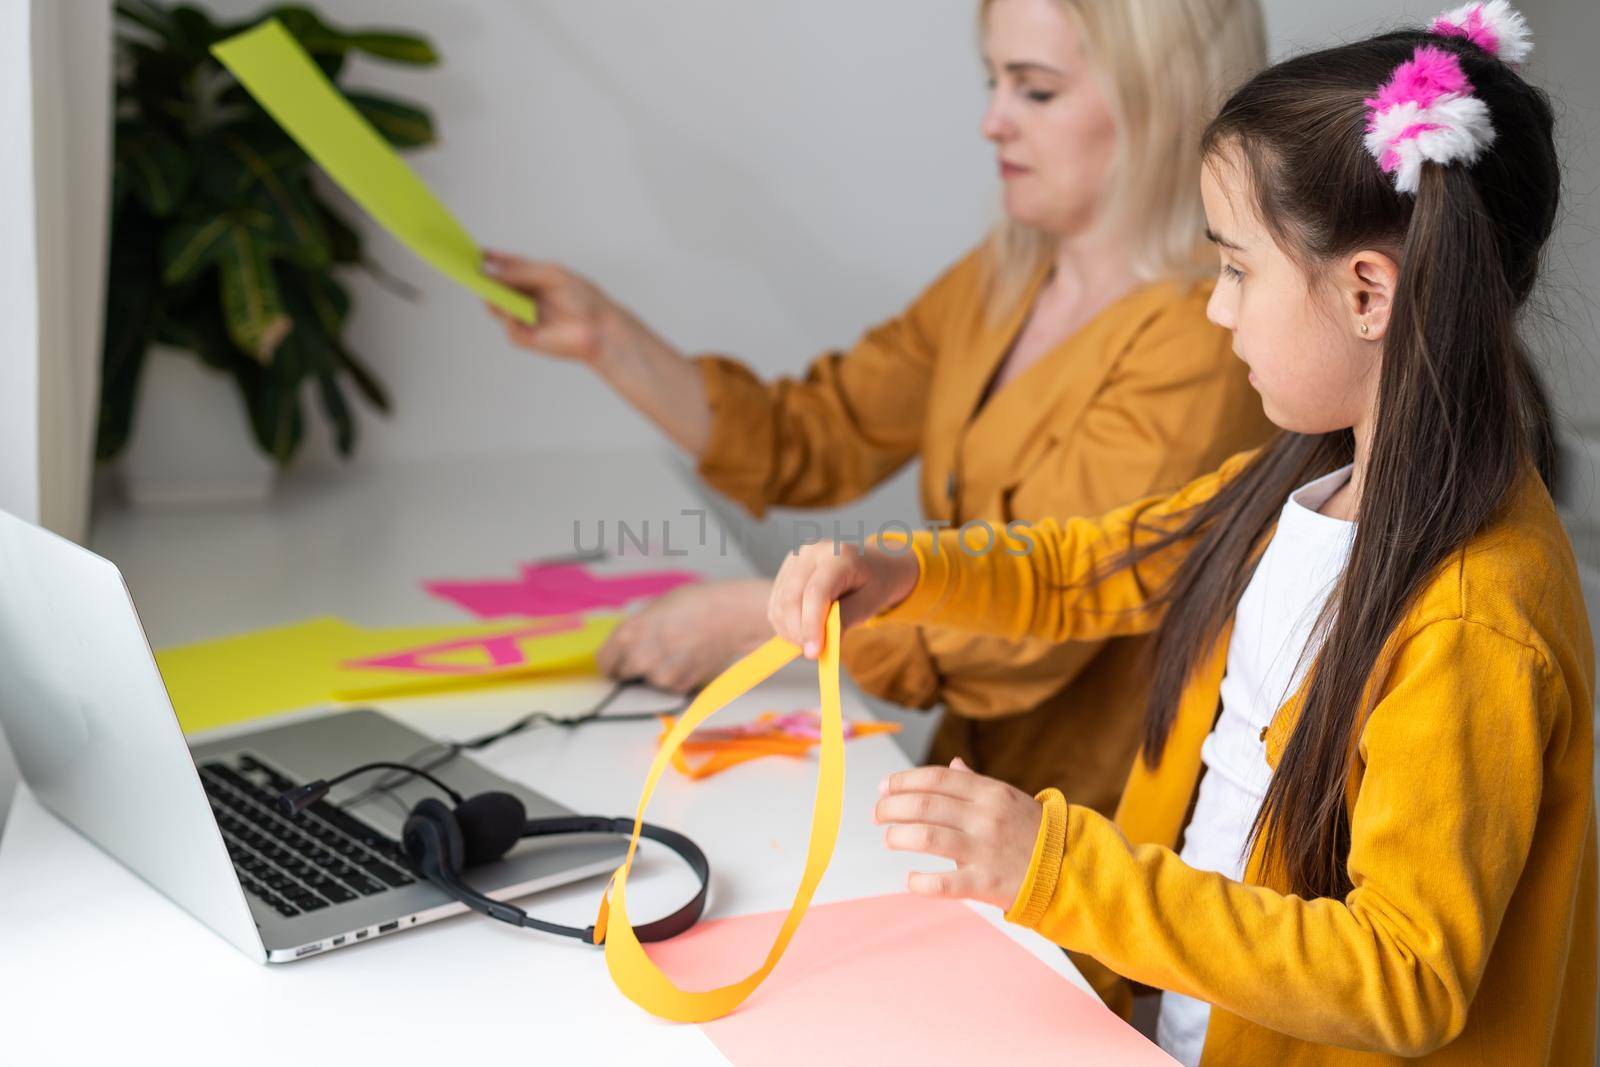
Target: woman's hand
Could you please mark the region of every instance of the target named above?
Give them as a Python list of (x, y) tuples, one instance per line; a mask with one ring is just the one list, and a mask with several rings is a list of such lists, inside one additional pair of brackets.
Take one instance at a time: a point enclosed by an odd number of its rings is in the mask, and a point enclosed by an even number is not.
[(624, 330), (626, 317), (602, 290), (584, 278), (555, 263), (541, 262), (486, 250), (483, 260), (485, 274), (533, 298), (538, 308), (537, 322), (529, 326), (490, 303), (486, 305), (504, 327), (509, 340), (520, 347), (594, 366), (601, 360), (614, 335)]
[(829, 605), (839, 601), (843, 629), (876, 615), (905, 599), (916, 585), (920, 567), (909, 547), (891, 552), (873, 544), (864, 550), (847, 543), (822, 542), (804, 546), (786, 558), (774, 582), (767, 615), (776, 634), (801, 647), (806, 657), (814, 660), (820, 654)]
[(619, 625), (595, 656), (599, 668), (613, 678), (642, 678), (657, 688), (684, 694), (707, 683), (739, 656), (751, 651), (771, 635), (764, 612), (769, 584), (762, 580), (692, 584), (680, 587), (658, 598)]
[(882, 782), (874, 821), (887, 825), (884, 842), (890, 849), (928, 853), (955, 861), (954, 871), (909, 874), (908, 890), (919, 895), (967, 898), (1009, 909), (1015, 901), (1026, 877), (1043, 816), (1040, 802), (1006, 783), (976, 774), (957, 757), (949, 767), (927, 766), (893, 774)]
[(516, 346), (585, 364), (692, 457), (701, 457), (710, 438), (712, 415), (699, 368), (593, 283), (559, 265), (488, 251), (484, 252), (484, 273), (535, 299), (538, 320), (531, 326), (490, 305), (486, 305)]

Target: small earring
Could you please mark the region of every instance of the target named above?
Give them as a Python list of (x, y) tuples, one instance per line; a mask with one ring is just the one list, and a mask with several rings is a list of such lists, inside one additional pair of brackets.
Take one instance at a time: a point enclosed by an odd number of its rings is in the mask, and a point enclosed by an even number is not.
[(1364, 321), (1360, 323), (1359, 332), (1364, 336), (1369, 333), (1369, 325)]

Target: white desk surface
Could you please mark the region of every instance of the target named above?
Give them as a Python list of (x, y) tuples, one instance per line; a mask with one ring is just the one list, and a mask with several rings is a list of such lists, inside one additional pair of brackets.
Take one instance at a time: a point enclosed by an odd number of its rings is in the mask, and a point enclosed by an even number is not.
[[(599, 950), (467, 915), (284, 966), (253, 963), (42, 809), (24, 785), (18, 792), (0, 847), (0, 1056), (19, 1064), (157, 1060), (370, 1065), (461, 1062), (476, 1053), (509, 1063), (617, 1062), (631, 1053), (660, 1064), (727, 1062), (698, 1027), (664, 1023), (636, 1008), (613, 987)], [(121, 565), (155, 647), (330, 613), (371, 625), (460, 620), (462, 613), (419, 589), (425, 578), (510, 576), (519, 562), (572, 550), (574, 518), (589, 545), (602, 518), (614, 549), (614, 522), (672, 522), (672, 548), (693, 548), (688, 558), (633, 558), (607, 566), (685, 566), (718, 578), (751, 573), (742, 557), (695, 545), (699, 521), (679, 512), (703, 506), (698, 492), (663, 455), (639, 453), (447, 462), (297, 478), (267, 507), (164, 513), (110, 512), (98, 523), (93, 547)], [(691, 834), (709, 854), (714, 874), (708, 918), (786, 909), (802, 867), (814, 785), (815, 762), (772, 759), (695, 784), (664, 778), (648, 817)], [(657, 727), (648, 723), (533, 730), (481, 753), (481, 761), (583, 813), (631, 814), (654, 749)], [(816, 896), (817, 903), (902, 891), (907, 870), (937, 868), (942, 861), (887, 851), (871, 818), (878, 780), (908, 763), (890, 738), (849, 741), (844, 815), (833, 863)], [(534, 706), (577, 712), (607, 689), (597, 679), (513, 686), (387, 703), (383, 709), (426, 733), (458, 738), (491, 728)], [(636, 920), (647, 921), (683, 900), (693, 878), (674, 860), (645, 848), (628, 889)], [(799, 664), (725, 711), (718, 721), (815, 703), (815, 674)], [(579, 926), (592, 921), (604, 878), (524, 899), (532, 913)], [(1064, 955), (1042, 938), (1003, 922), (994, 908), (973, 908), (1069, 981), (1088, 988)], [(616, 705), (617, 711), (662, 706), (660, 695), (645, 690)], [(846, 717), (865, 718), (869, 712), (847, 692)], [(937, 1048), (906, 1051), (919, 1062), (937, 1063)]]

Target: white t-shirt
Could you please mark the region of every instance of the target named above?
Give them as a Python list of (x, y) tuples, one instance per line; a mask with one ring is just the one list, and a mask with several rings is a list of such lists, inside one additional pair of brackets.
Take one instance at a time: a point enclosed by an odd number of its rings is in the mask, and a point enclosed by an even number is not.
[[(1351, 468), (1347, 466), (1310, 483), (1289, 495), (1275, 531), (1237, 607), (1221, 689), (1221, 712), (1201, 751), (1205, 769), (1179, 857), (1189, 866), (1243, 879), (1249, 833), (1272, 776), (1261, 734), (1301, 681), (1314, 649), (1306, 650), (1310, 630), (1347, 561), (1356, 525), (1316, 512), (1349, 479)], [(1209, 1003), (1168, 991), (1162, 996), (1156, 1042), (1182, 1064), (1195, 1067), (1200, 1059), (1210, 1016)]]

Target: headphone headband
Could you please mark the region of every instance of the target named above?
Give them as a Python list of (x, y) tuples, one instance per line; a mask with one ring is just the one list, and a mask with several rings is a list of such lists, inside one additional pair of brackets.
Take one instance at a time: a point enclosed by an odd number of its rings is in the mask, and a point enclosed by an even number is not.
[[(462, 874), (463, 857), (471, 852), (471, 843), (464, 843), (462, 829), (455, 812), (431, 797), (418, 803), (406, 820), (402, 841), (407, 855), (423, 877), (461, 903), (485, 915), (515, 925), (595, 943), (595, 927), (580, 928), (533, 918), (516, 905), (490, 898), (467, 883)], [(703, 914), (709, 890), (710, 867), (704, 852), (691, 839), (675, 831), (647, 823), (641, 827), (641, 836), (660, 843), (680, 856), (696, 875), (700, 886), (691, 900), (669, 915), (634, 929), (641, 942), (666, 940), (691, 928)], [(634, 819), (593, 816), (559, 816), (523, 821), (519, 833), (502, 847), (498, 841), (489, 851), (503, 855), (517, 839), (574, 834), (602, 834), (629, 837), (634, 832)], [(506, 793), (491, 793), (468, 799), (466, 804), (492, 797), (497, 805), (512, 803), (520, 810), (520, 801)]]

